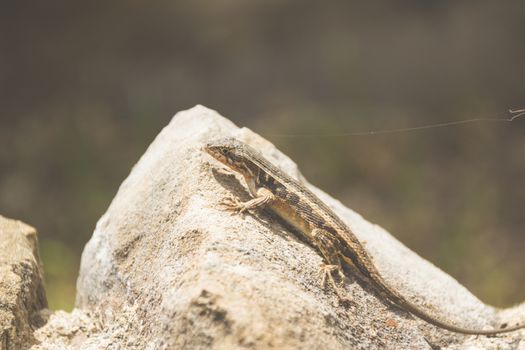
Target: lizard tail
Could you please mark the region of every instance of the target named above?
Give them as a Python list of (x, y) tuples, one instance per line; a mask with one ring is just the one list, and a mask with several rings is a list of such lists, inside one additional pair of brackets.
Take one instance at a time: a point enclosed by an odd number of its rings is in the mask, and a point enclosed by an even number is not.
[[(377, 270), (374, 265), (369, 265), (365, 266), (360, 266), (359, 271), (368, 277), (361, 276), (361, 278), (368, 279), (372, 279), (375, 283), (383, 297), (402, 310), (408, 311), (411, 314), (425, 321), (438, 327), (449, 331), (463, 334), (478, 335), (494, 335), (511, 332), (525, 328), (525, 324), (520, 324), (509, 326), (505, 324), (500, 327), (486, 330), (480, 329), (475, 329), (457, 326), (449, 322), (444, 321), (436, 317), (431, 315), (423, 310), (418, 306), (408, 300), (393, 288), (388, 285)], [(346, 263), (354, 265), (354, 262), (346, 256), (342, 256)]]

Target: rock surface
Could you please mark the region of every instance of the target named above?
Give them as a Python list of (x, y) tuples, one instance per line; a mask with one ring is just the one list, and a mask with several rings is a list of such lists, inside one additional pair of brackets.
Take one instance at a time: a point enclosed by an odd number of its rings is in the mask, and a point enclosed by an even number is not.
[(381, 228), (370, 223), (329, 196), (305, 182), (294, 163), (263, 138), (244, 128), (240, 129), (214, 111), (198, 106), (178, 114), (154, 141), (123, 183), (107, 211), (98, 222), (94, 234), (84, 250), (77, 286), (76, 309), (70, 314), (59, 312), (52, 315), (46, 325), (34, 332), (36, 344), (32, 349), (200, 349), (400, 349), (525, 348), (525, 331), (494, 337), (462, 336), (438, 329), (386, 305), (364, 286), (349, 281), (345, 288), (354, 301), (350, 305), (340, 304), (332, 289), (320, 287), (319, 265), (323, 262), (316, 251), (297, 239), (291, 230), (278, 219), (263, 212), (257, 215), (233, 216), (221, 209), (217, 202), (232, 192), (245, 200), (249, 197), (244, 183), (237, 175), (225, 172), (223, 167), (200, 149), (208, 139), (226, 136), (234, 136), (252, 145), (278, 166), (307, 185), (342, 217), (366, 246), (387, 282), (433, 314), (464, 326), (486, 328), (502, 319), (525, 318), (525, 304), (502, 312), (486, 306), (453, 279), (409, 250)]
[(13, 220), (0, 216), (0, 349), (19, 349), (34, 341), (33, 330), (43, 324), (43, 320), (41, 316), (40, 311), (47, 306), (43, 283), (41, 264), (38, 254), (38, 243), (35, 229), (19, 221)]
[[(149, 348), (299, 348), (303, 349), (394, 348), (430, 348), (429, 344), (441, 346), (467, 339), (415, 321), (408, 315), (388, 307), (355, 282), (346, 287), (356, 302), (349, 306), (341, 306), (333, 292), (320, 287), (318, 270), (322, 260), (315, 251), (298, 240), (279, 220), (263, 215), (232, 216), (218, 207), (220, 199), (232, 192), (244, 198), (249, 198), (242, 180), (237, 176), (224, 173), (217, 162), (201, 150), (204, 143), (214, 137), (235, 136), (255, 146), (277, 165), (296, 177), (300, 177), (296, 165), (269, 143), (247, 129), (240, 129), (212, 110), (199, 106), (179, 114), (159, 135), (122, 185), (108, 210), (98, 223), (93, 236), (84, 251), (78, 283), (77, 307), (103, 315), (104, 322), (130, 336), (113, 340), (124, 347)], [(371, 224), (320, 191), (312, 187), (349, 225), (368, 247), (388, 281), (434, 313), (468, 326), (486, 327), (499, 316), (494, 310), (484, 305), (453, 279), (407, 249), (381, 228)], [(517, 333), (504, 339), (516, 339)]]

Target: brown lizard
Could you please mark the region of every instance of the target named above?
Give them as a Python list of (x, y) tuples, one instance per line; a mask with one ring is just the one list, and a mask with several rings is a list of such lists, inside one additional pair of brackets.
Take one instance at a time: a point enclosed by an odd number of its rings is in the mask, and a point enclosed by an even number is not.
[(510, 326), (506, 325), (488, 330), (463, 328), (429, 314), (403, 296), (398, 291), (387, 285), (375, 266), (371, 257), (351, 230), (335, 213), (314, 194), (304, 186), (265, 159), (260, 153), (250, 146), (233, 138), (223, 138), (208, 143), (204, 148), (206, 152), (233, 170), (243, 175), (253, 199), (243, 203), (236, 198), (227, 198), (222, 202), (228, 209), (241, 213), (258, 209), (268, 208), (295, 228), (303, 239), (319, 251), (326, 263), (321, 267), (323, 272), (322, 285), (328, 279), (341, 299), (346, 299), (334, 279), (333, 272), (340, 281), (339, 285), (344, 281), (345, 273), (351, 274), (368, 284), (382, 299), (438, 327), (457, 333), (481, 335), (491, 335), (514, 331), (525, 327), (525, 324)]

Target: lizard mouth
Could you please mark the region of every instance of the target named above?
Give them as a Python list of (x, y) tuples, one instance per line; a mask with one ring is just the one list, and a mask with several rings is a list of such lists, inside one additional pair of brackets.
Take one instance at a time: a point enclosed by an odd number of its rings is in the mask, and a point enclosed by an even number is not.
[(217, 160), (224, 164), (227, 164), (227, 162), (226, 158), (217, 147), (210, 144), (206, 144), (203, 148), (203, 150)]

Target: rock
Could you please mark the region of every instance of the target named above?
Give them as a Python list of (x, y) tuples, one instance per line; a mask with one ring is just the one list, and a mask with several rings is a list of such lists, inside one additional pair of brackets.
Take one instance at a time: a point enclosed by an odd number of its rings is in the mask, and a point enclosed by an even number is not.
[[(125, 349), (198, 349), (277, 348), (281, 349), (424, 348), (453, 345), (470, 338), (437, 329), (388, 306), (357, 283), (351, 283), (346, 287), (354, 302), (350, 305), (341, 305), (332, 290), (320, 287), (318, 270), (322, 260), (315, 250), (301, 242), (278, 219), (262, 213), (258, 215), (232, 216), (219, 208), (218, 201), (232, 192), (247, 200), (248, 196), (244, 183), (237, 175), (223, 173), (222, 166), (200, 149), (211, 138), (234, 136), (258, 148), (273, 162), (297, 178), (302, 178), (295, 164), (268, 142), (246, 128), (240, 129), (214, 111), (198, 106), (190, 110), (178, 113), (152, 144), (123, 183), (107, 211), (99, 221), (92, 238), (84, 250), (78, 282), (77, 307), (95, 313), (102, 323), (101, 334)], [(434, 314), (465, 326), (487, 328), (501, 314), (482, 303), (453, 279), (409, 250), (378, 226), (372, 224), (313, 186), (307, 185), (343, 218), (365, 244), (388, 282)], [(509, 344), (523, 336), (523, 331), (499, 337), (494, 341)]]
[(501, 312), (482, 303), (456, 281), (409, 250), (383, 229), (370, 223), (329, 196), (306, 182), (293, 162), (264, 139), (245, 128), (240, 129), (214, 111), (198, 106), (178, 114), (154, 141), (123, 183), (107, 211), (101, 218), (83, 253), (77, 287), (76, 309), (71, 313), (57, 312), (51, 315), (46, 325), (32, 333), (36, 343), (31, 350), (58, 349), (400, 349), (524, 348), (524, 331), (493, 337), (459, 335), (438, 329), (386, 304), (364, 286), (350, 281), (344, 286), (353, 303), (341, 304), (331, 288), (320, 286), (319, 267), (323, 260), (314, 249), (297, 239), (292, 230), (277, 218), (265, 212), (254, 215), (231, 215), (218, 205), (220, 200), (232, 193), (246, 200), (250, 197), (240, 176), (224, 171), (224, 167), (201, 150), (204, 142), (217, 137), (234, 136), (261, 150), (268, 159), (301, 181), (317, 194), (347, 223), (369, 251), (382, 274), (389, 284), (432, 314), (463, 326), (485, 328), (501, 319), (517, 320), (525, 314), (525, 304)]
[(41, 265), (38, 253), (38, 243), (35, 229), (19, 221), (13, 220), (0, 216), (0, 349), (21, 349), (34, 342), (33, 330), (44, 324), (40, 312), (47, 304), (43, 284), (43, 279)]
[(48, 321), (45, 326), (38, 329), (34, 332), (35, 344), (30, 350), (52, 350), (81, 349), (85, 350), (92, 349), (111, 349), (111, 342), (100, 335), (97, 322), (91, 318), (86, 312), (75, 308), (70, 314), (63, 311), (58, 311), (54, 313), (49, 312)]

